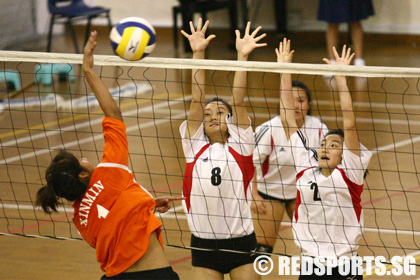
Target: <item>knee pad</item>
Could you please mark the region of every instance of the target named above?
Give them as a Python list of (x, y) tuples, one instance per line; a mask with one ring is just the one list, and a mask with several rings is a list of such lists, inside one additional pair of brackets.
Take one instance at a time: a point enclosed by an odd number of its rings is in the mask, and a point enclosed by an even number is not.
[(263, 253), (261, 254), (268, 253), (272, 253), (273, 251), (273, 247), (271, 246), (261, 244), (257, 244), (256, 252), (259, 253)]

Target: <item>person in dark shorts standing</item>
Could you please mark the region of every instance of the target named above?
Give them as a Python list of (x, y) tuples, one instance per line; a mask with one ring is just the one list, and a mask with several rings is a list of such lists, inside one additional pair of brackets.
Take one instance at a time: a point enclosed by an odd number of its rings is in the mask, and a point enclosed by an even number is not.
[(328, 59), (334, 63), (335, 59), (332, 49), (334, 47), (338, 47), (339, 39), (339, 25), (342, 23), (349, 23), (353, 47), (355, 54), (354, 64), (357, 66), (364, 66), (365, 62), (363, 58), (363, 31), (361, 21), (368, 18), (370, 16), (374, 15), (374, 8), (371, 0), (320, 0), (319, 3), (318, 16), (318, 20), (325, 21), (328, 23), (326, 34), (326, 39), (328, 55)]

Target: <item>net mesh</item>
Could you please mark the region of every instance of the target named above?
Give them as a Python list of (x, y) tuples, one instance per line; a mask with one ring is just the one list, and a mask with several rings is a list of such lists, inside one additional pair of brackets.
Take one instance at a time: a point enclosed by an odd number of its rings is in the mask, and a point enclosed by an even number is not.
[[(246, 105), (254, 128), (277, 115), (279, 100), (279, 73), (292, 72), (294, 79), (305, 83), (312, 91), (312, 115), (320, 118), (330, 129), (341, 127), (342, 120), (333, 79), (322, 76), (340, 72), (348, 77), (348, 84), (352, 93), (360, 140), (374, 154), (369, 166), (369, 174), (366, 178), (361, 203), (364, 210), (364, 234), (360, 243), (359, 255), (408, 255), (420, 250), (419, 224), (420, 212), (420, 112), (420, 69), (409, 68), (347, 67), (340, 66), (246, 62), (148, 58), (136, 63), (122, 61), (114, 56), (95, 56), (96, 70), (119, 104), (126, 124), (130, 155), (129, 167), (134, 173), (137, 181), (155, 196), (181, 195), (185, 161), (179, 130), (180, 124), (187, 118), (191, 95), (191, 69), (206, 69), (206, 94), (209, 98), (217, 96), (227, 99), (231, 96), (234, 71), (249, 70)], [(0, 81), (3, 110), (0, 125), (0, 209), (0, 234), (63, 239), (81, 239), (71, 221), (73, 210), (69, 202), (63, 201), (58, 213), (46, 215), (34, 206), (36, 192), (44, 183), (45, 170), (58, 150), (65, 149), (99, 164), (104, 146), (101, 123), (103, 114), (81, 74), (81, 55), (13, 52), (0, 52)], [(165, 245), (189, 249), (191, 235), (183, 209), (178, 203), (170, 212), (161, 215)], [(285, 218), (278, 233), (275, 253), (286, 255), (299, 255), (300, 251), (294, 243), (290, 220)], [(62, 65), (57, 71), (53, 65)], [(253, 225), (258, 225), (258, 218)]]

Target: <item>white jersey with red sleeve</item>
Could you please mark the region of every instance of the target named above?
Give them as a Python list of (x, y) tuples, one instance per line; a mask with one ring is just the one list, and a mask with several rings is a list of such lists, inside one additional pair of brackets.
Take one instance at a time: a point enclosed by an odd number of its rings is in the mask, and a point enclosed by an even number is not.
[[(289, 142), (286, 137), (280, 115), (264, 123), (256, 129), (255, 136), (255, 148), (253, 158), (256, 171), (257, 187), (258, 191), (275, 198), (286, 200), (296, 199), (296, 171), (291, 149)], [(309, 148), (318, 148), (321, 142), (328, 130), (327, 126), (318, 118), (310, 116), (305, 116), (305, 122), (301, 129), (307, 139)]]
[(187, 121), (183, 122), (180, 127), (183, 148), (186, 160), (186, 167), (183, 185), (183, 194), (186, 199), (183, 203), (184, 209), (187, 215), (190, 230), (197, 237), (207, 239), (226, 239), (249, 235), (254, 231), (252, 217), (250, 209), (251, 193), (249, 184), (254, 175), (254, 168), (252, 160), (254, 145), (254, 138), (252, 128), (243, 129), (232, 124), (232, 119), (228, 116), (227, 121), (229, 136), (226, 144), (215, 143), (211, 145), (204, 131), (204, 127), (202, 123), (196, 133), (190, 138), (186, 138)]
[(361, 196), (363, 189), (364, 175), (372, 155), (360, 142), (359, 147), (360, 157), (347, 149), (344, 142), (343, 149), (342, 162), (335, 168), (329, 177), (323, 176), (318, 165), (316, 151), (306, 148), (304, 144), (306, 140), (303, 134), (299, 131), (291, 136), (290, 141), (293, 148), (292, 152), (296, 163), (297, 173), (297, 197), (292, 226), (296, 244), (301, 248), (303, 256), (329, 256), (338, 257), (345, 256), (349, 257), (357, 255), (357, 251), (363, 231), (363, 213), (361, 205)]

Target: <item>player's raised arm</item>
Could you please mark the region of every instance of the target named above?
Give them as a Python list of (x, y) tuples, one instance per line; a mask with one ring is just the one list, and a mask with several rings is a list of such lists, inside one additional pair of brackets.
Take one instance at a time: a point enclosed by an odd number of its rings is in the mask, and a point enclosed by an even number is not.
[(111, 95), (109, 91), (100, 78), (93, 70), (94, 58), (93, 56), (94, 50), (97, 44), (96, 39), (97, 33), (96, 31), (92, 31), (89, 38), (87, 43), (84, 49), (82, 70), (93, 92), (98, 100), (100, 106), (106, 117), (114, 118), (123, 121), (123, 119), (120, 110), (115, 101)]
[[(356, 118), (353, 110), (353, 106), (351, 94), (349, 89), (347, 85), (347, 81), (345, 76), (339, 75), (335, 75), (337, 86), (339, 92), (341, 108), (343, 116), (343, 120), (344, 140), (347, 148), (355, 154), (359, 156), (359, 139), (358, 134), (356, 128)], [(351, 49), (346, 47), (346, 45), (343, 46), (341, 57), (338, 53), (334, 46), (333, 48), (333, 52), (336, 60), (335, 65), (350, 65), (351, 62), (355, 54), (351, 52)], [(330, 60), (324, 58), (323, 60), (328, 64), (332, 64)]]
[[(246, 93), (247, 79), (247, 71), (236, 71), (235, 74), (233, 88), (233, 94), (231, 103), (232, 107), (233, 114), (233, 118), (236, 125), (245, 129), (249, 126), (248, 116), (246, 108), (244, 105), (244, 97)], [(244, 36), (245, 37), (241, 38), (239, 30), (236, 30), (236, 37), (237, 61), (247, 61), (250, 53), (256, 48), (263, 47), (267, 45), (266, 43), (257, 43), (267, 35), (265, 33), (261, 35), (257, 36), (258, 32), (261, 30), (261, 26), (257, 27), (250, 35), (251, 22), (248, 22), (245, 31)]]
[[(280, 90), (280, 113), (285, 132), (288, 140), (292, 134), (298, 130), (298, 127), (296, 123), (295, 110), (293, 95), (291, 73), (281, 73)], [(279, 48), (276, 48), (277, 62), (282, 63), (291, 63), (293, 58), (294, 50), (290, 50), (291, 42), (285, 38), (282, 40), (284, 41), (279, 43)]]
[[(200, 126), (203, 120), (205, 103), (206, 103), (205, 96), (205, 71), (200, 69), (192, 69), (192, 99), (189, 112), (186, 136), (188, 138), (194, 135), (197, 130)], [(191, 48), (193, 52), (193, 59), (205, 59), (205, 51), (208, 45), (215, 35), (209, 35), (206, 39), (205, 34), (209, 24), (208, 20), (202, 26), (202, 20), (200, 17), (196, 30), (191, 20), (190, 25), (191, 35), (183, 30), (180, 32), (189, 40)]]

